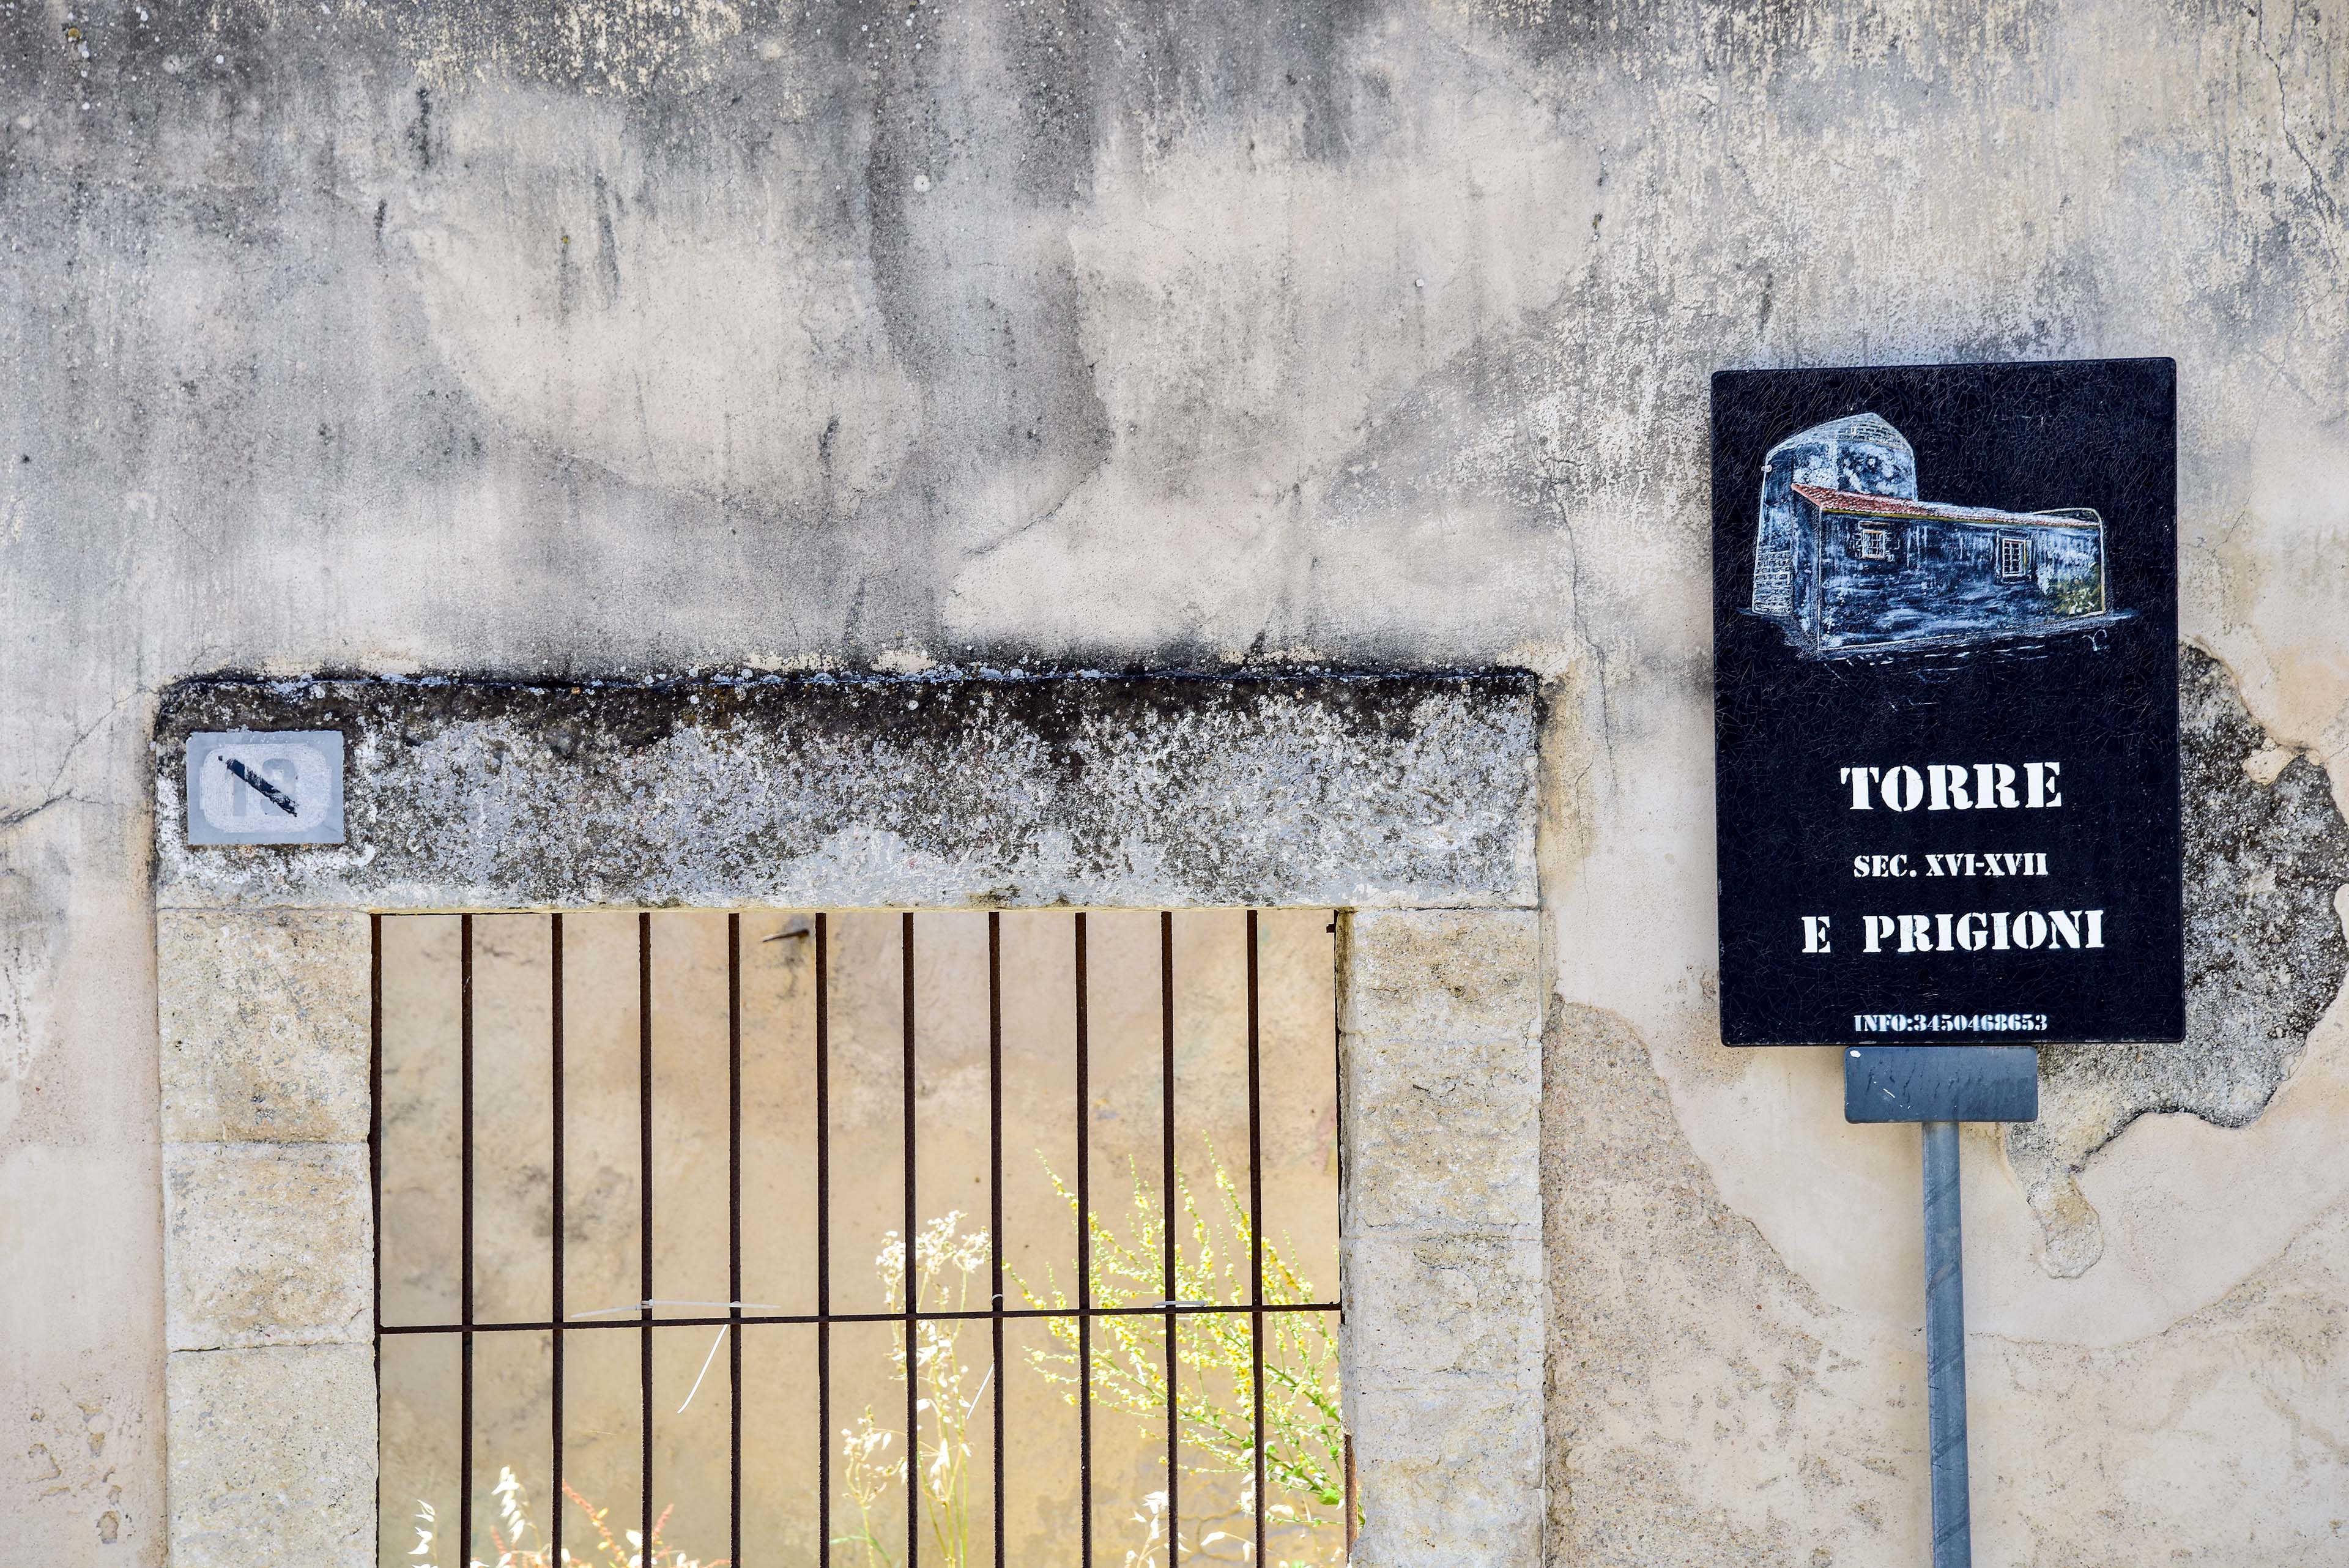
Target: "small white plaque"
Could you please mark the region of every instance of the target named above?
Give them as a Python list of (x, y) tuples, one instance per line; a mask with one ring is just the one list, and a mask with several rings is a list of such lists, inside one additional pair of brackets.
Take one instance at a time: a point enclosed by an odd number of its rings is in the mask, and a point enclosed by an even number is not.
[(344, 738), (340, 732), (198, 732), (188, 739), (186, 787), (188, 841), (192, 845), (274, 844), (339, 844), (345, 841), (343, 760)]

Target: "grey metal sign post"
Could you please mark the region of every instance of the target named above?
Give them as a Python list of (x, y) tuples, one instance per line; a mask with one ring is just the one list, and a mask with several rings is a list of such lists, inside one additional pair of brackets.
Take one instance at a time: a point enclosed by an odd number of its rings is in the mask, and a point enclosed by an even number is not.
[(2037, 1116), (2036, 1051), (2030, 1047), (1921, 1046), (1848, 1048), (1846, 1053), (1846, 1118), (1850, 1123), (1920, 1122), (1922, 1146), (1928, 1411), (1933, 1568), (1971, 1568), (1962, 1285), (1960, 1123), (1966, 1121), (2032, 1121)]

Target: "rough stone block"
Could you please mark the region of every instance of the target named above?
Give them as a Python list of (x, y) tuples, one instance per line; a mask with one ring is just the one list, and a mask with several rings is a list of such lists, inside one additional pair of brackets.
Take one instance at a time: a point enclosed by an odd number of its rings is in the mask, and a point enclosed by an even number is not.
[(366, 913), (350, 909), (285, 909), (243, 913), (163, 909), (157, 916), (163, 1135), (167, 1141), (357, 1142), (368, 1137), (369, 928)]
[(1340, 1027), (1348, 1033), (1378, 1040), (1468, 1044), (1538, 1040), (1542, 999), (1537, 913), (1527, 909), (1359, 910), (1349, 919), (1341, 967)]
[(1510, 1040), (1480, 1046), (1432, 1045), (1355, 1036), (1347, 1040), (1348, 1172), (1345, 1222), (1350, 1231), (1384, 1226), (1502, 1228), (1539, 1225), (1542, 1208), (1538, 1175), (1541, 1079), (1538, 1041)]
[(367, 1151), (362, 1145), (274, 1145), (211, 1143), (167, 1145), (165, 1151), (166, 1331), (172, 1350), (366, 1341), (369, 1337), (372, 1298), (372, 1232)]
[(1349, 919), (1340, 974), (1349, 1158), (1345, 1223), (1350, 1231), (1391, 1225), (1429, 1229), (1502, 1229), (1539, 1224), (1540, 974), (1537, 919), (1531, 911), (1360, 911)]
[(303, 1568), (369, 1568), (376, 1557), (377, 1390), (371, 1346), (356, 1345), (181, 1352), (170, 1355), (167, 1367), (169, 1556), (171, 1568), (253, 1568), (263, 1563)]
[(1346, 1243), (1346, 1319), (1352, 1340), (1348, 1361), (1348, 1380), (1377, 1386), (1408, 1386), (1429, 1378), (1465, 1373), (1506, 1381), (1533, 1395), (1541, 1386), (1544, 1262), (1537, 1231), (1520, 1237), (1458, 1233), (1417, 1235), (1381, 1232), (1350, 1238)]
[(1443, 1387), (1411, 1389), (1348, 1386), (1364, 1524), (1350, 1563), (1354, 1568), (1532, 1568), (1542, 1562), (1543, 1476), (1542, 1414), (1538, 1389), (1519, 1391), (1463, 1379)]

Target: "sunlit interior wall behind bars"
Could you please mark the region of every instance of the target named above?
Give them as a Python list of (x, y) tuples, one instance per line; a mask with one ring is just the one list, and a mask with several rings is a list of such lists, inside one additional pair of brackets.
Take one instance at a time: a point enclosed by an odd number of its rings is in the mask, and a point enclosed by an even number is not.
[[(1171, 934), (1174, 1156), (1203, 1229), (1177, 1216), (1185, 1298), (1246, 1307), (1251, 1277), (1243, 1232), (1250, 1147), (1246, 912), (1096, 912), (1086, 917), (1087, 1105), (1077, 1106), (1076, 915), (1052, 910), (999, 916), (1004, 1304), (1016, 1313), (1076, 1299), (1078, 1137), (1087, 1137), (1095, 1304), (1164, 1300), (1157, 1225), (1164, 1183), (1162, 934)], [(562, 1126), (555, 1125), (554, 920), (543, 913), (471, 917), (473, 1324), (554, 1321), (555, 1141), (562, 1147), (563, 1480), (623, 1543), (642, 1521), (640, 924), (632, 913), (571, 913), (561, 919)], [(462, 920), (450, 914), (380, 920), (382, 1563), (455, 1564), (515, 1545), (499, 1479), (511, 1469), (540, 1544), (554, 1535), (554, 1335), (543, 1327), (474, 1333), (470, 1509), (463, 1507), (461, 1335), (413, 1330), (463, 1323)], [(660, 1543), (707, 1563), (732, 1549), (733, 1361), (719, 1325), (730, 1296), (729, 929), (723, 912), (658, 912), (648, 918), (653, 1300), (652, 1366), (653, 1494)], [(829, 1464), (832, 1563), (905, 1561), (900, 1326), (885, 1321), (833, 1324), (827, 1412), (821, 1410), (816, 1326), (754, 1323), (740, 1330), (740, 1539), (744, 1563), (820, 1561), (820, 1465)], [(1069, 1329), (1014, 1317), (997, 1367), (988, 1322), (943, 1323), (925, 1382), (968, 1444), (927, 1487), (922, 1562), (995, 1562), (995, 1398), (1002, 1397), (1004, 1558), (1025, 1564), (1084, 1561), (1084, 1481)], [(740, 916), (741, 1288), (746, 1316), (812, 1317), (819, 1312), (816, 938), (811, 915), (761, 910)], [(898, 913), (859, 911), (826, 919), (830, 1314), (891, 1314), (905, 1210), (904, 925)], [(1337, 1301), (1338, 1152), (1331, 914), (1291, 909), (1257, 917), (1258, 1128), (1268, 1302)], [(986, 1309), (991, 1218), (988, 916), (943, 911), (913, 918), (915, 1183), (918, 1231), (936, 1240), (925, 1309)], [(1157, 1315), (1096, 1321), (1090, 1506), (1092, 1563), (1169, 1562), (1164, 1324)], [(1342, 1456), (1310, 1393), (1336, 1398), (1335, 1311), (1268, 1315), (1268, 1562), (1331, 1563), (1343, 1555)], [(1185, 1317), (1178, 1501), (1185, 1558), (1245, 1562), (1253, 1536), (1247, 1469), (1205, 1433), (1223, 1411), (1247, 1440), (1247, 1317)], [(598, 1529), (577, 1501), (562, 1508), (564, 1548), (605, 1563)], [(936, 1415), (924, 1414), (926, 1468), (936, 1463)]]

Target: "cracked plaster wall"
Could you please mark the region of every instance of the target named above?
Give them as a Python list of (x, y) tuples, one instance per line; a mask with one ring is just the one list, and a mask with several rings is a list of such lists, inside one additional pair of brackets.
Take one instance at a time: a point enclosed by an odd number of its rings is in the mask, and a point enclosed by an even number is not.
[(483, 670), (570, 676), (715, 666), (919, 670), (934, 663), (1525, 665), (1552, 680), (1544, 877), (1560, 1010), (1548, 1044), (1553, 1554), (1563, 1562), (1874, 1563), (1912, 1554), (1920, 1517), (1913, 1151), (1898, 1130), (1841, 1127), (1831, 1057), (1722, 1052), (1712, 1029), (1703, 378), (1716, 366), (2159, 352), (2180, 361), (2183, 608), (2213, 851), (2197, 903), (2198, 1064), (2066, 1054), (2036, 1136), (1969, 1144), (1979, 1501), (1986, 1562), (2338, 1562), (2349, 1443), (2341, 1316), (2349, 1047), (2337, 1005), (2339, 802), (2349, 784), (2349, 357), (2342, 353), (2344, 38), (2313, 5), (1910, 0), (1863, 5), (980, 5), (57, 4), (0, 8), (0, 1499), (14, 1550), (52, 1563), (158, 1561), (163, 1326), (146, 742), (165, 684), (212, 669)]

